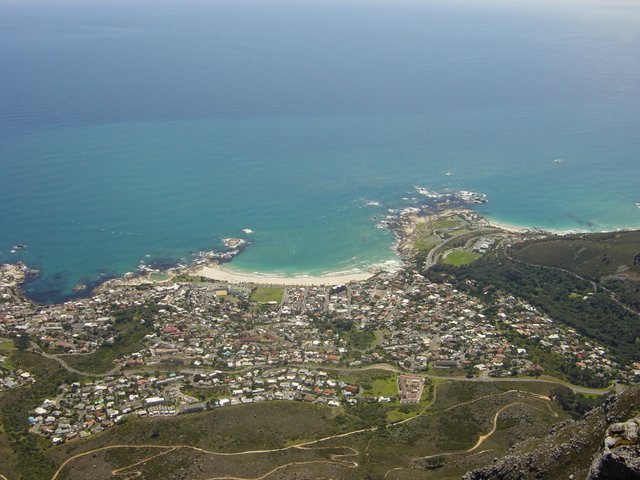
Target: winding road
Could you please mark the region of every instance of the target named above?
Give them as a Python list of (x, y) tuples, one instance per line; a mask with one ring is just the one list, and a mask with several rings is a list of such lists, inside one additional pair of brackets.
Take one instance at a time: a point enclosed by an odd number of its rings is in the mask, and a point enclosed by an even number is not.
[[(32, 352), (40, 355), (48, 359), (53, 360), (57, 362), (66, 370), (70, 372), (89, 377), (105, 377), (110, 376), (122, 370), (120, 366), (116, 366), (107, 372), (103, 373), (96, 373), (84, 372), (69, 366), (63, 358), (61, 358), (61, 355), (53, 354), (48, 353), (43, 351), (35, 342), (30, 342), (31, 350)], [(78, 355), (91, 355), (90, 354), (75, 354)]]

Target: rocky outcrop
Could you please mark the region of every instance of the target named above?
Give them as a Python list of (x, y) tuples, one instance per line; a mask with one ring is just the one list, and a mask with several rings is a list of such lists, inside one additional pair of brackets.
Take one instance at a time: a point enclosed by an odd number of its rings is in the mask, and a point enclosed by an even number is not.
[[(493, 464), (467, 473), (462, 480), (497, 480), (560, 479), (619, 480), (629, 480), (640, 479), (640, 458), (637, 441), (640, 427), (639, 418), (628, 419), (640, 410), (640, 389), (636, 388), (622, 394), (613, 396), (578, 421), (566, 421), (551, 428), (550, 435), (540, 442), (529, 441), (515, 446), (507, 454)], [(606, 443), (603, 451), (603, 438)]]
[(588, 480), (597, 480), (640, 479), (640, 440), (639, 435), (640, 417), (635, 417), (624, 422), (614, 423), (609, 426), (607, 430), (602, 452), (596, 455), (589, 472)]

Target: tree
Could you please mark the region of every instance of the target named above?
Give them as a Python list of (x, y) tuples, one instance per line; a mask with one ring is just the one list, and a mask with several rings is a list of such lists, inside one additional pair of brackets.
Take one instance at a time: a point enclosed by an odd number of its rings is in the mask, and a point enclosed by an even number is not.
[(13, 341), (16, 348), (21, 351), (24, 351), (28, 349), (30, 345), (30, 341), (29, 336), (26, 332), (19, 334), (14, 337)]

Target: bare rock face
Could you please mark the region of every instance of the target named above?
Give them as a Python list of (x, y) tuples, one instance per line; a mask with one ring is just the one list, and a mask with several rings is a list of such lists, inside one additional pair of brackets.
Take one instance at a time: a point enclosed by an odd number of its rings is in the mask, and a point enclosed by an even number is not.
[(610, 450), (604, 452), (596, 457), (589, 472), (588, 480), (640, 480), (640, 446), (635, 445), (633, 446), (623, 446)]
[(621, 479), (640, 480), (640, 441), (638, 434), (640, 423), (640, 417), (636, 417), (624, 422), (613, 423), (607, 429), (603, 450), (594, 459), (588, 475), (588, 480), (616, 480)]
[(565, 421), (554, 426), (547, 437), (536, 445), (529, 445), (526, 441), (514, 446), (507, 454), (490, 465), (469, 472), (464, 475), (463, 480), (565, 480), (569, 479), (606, 480), (640, 480), (640, 416), (634, 417), (640, 409), (640, 388), (633, 388), (624, 393), (610, 397), (604, 403), (587, 414), (583, 419), (576, 421)]

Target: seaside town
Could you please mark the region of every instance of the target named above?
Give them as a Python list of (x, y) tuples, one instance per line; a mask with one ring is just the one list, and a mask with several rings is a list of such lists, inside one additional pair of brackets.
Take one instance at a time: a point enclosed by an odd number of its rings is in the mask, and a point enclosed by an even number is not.
[(191, 0), (0, 0), (0, 442), (0, 480), (640, 480), (640, 36), (640, 0), (329, 1)]
[[(329, 286), (284, 286), (226, 282), (195, 275), (193, 269), (181, 269), (106, 282), (88, 297), (53, 305), (38, 305), (25, 298), (20, 288), (30, 270), (20, 263), (0, 267), (0, 338), (11, 339), (79, 374), (79, 381), (59, 387), (57, 397), (47, 399), (28, 416), (30, 431), (46, 436), (56, 444), (93, 435), (123, 421), (128, 415), (145, 416), (185, 414), (233, 405), (274, 400), (313, 402), (333, 407), (361, 402), (419, 403), (427, 376), (464, 375), (481, 379), (495, 377), (536, 376), (544, 373), (546, 368), (530, 359), (527, 345), (553, 353), (594, 377), (606, 380), (630, 380), (634, 370), (618, 365), (606, 348), (555, 321), (521, 299), (502, 293), (490, 307), (480, 299), (455, 288), (451, 283), (431, 281), (412, 264), (393, 272), (379, 272), (364, 281)], [(341, 379), (339, 371), (369, 367), (376, 366), (397, 373), (397, 395), (372, 395), (365, 386)], [(139, 349), (114, 358), (108, 372), (92, 373), (72, 359), (89, 357), (99, 349), (109, 349), (126, 341), (123, 324), (140, 337)], [(29, 372), (12, 370), (0, 356), (0, 389), (11, 389), (33, 380)], [(471, 248), (482, 252), (493, 245), (497, 239), (480, 237)]]

